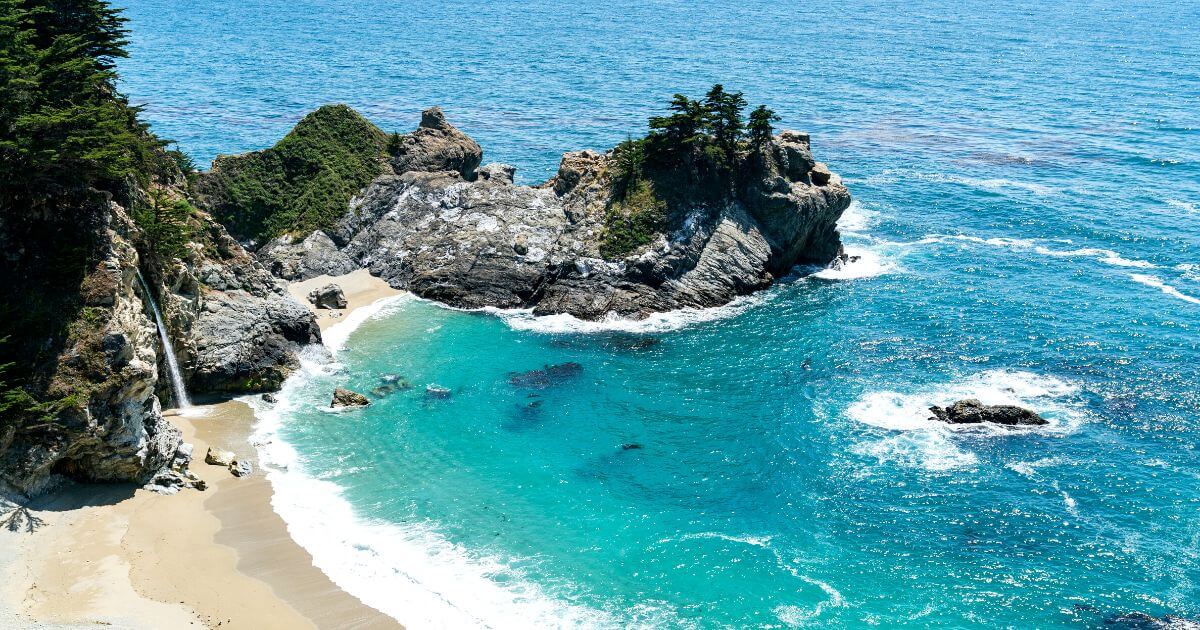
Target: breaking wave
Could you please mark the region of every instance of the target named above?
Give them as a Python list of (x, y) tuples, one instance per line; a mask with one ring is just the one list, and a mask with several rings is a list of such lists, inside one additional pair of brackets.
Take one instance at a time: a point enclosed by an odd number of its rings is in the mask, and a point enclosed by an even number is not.
[[(856, 454), (937, 471), (973, 466), (979, 461), (976, 455), (959, 444), (956, 435), (966, 433), (982, 436), (1004, 436), (1032, 433), (1063, 435), (1073, 432), (1086, 419), (1073, 400), (1080, 389), (1078, 385), (1055, 377), (1014, 370), (991, 370), (956, 382), (928, 386), (911, 392), (887, 390), (866, 393), (848, 407), (846, 415), (857, 422), (893, 433), (880, 439), (862, 443), (855, 448)], [(973, 425), (954, 425), (931, 420), (930, 406), (948, 404), (964, 398), (975, 398), (986, 404), (1007, 404), (1031, 408), (1047, 419), (1048, 425), (1036, 427), (1003, 427), (989, 424)]]
[[(395, 618), (410, 628), (485, 627), (619, 627), (616, 618), (608, 612), (569, 603), (550, 596), (501, 559), (473, 552), (444, 538), (431, 523), (398, 524), (362, 518), (344, 497), (341, 486), (308, 473), (296, 450), (280, 435), (285, 421), (307, 403), (306, 391), (323, 385), (321, 379), (343, 368), (319, 348), (309, 348), (301, 358), (301, 368), (284, 383), (275, 405), (268, 405), (253, 395), (241, 399), (254, 409), (259, 421), (251, 438), (273, 488), (272, 507), (286, 521), (291, 537), (311, 554), (315, 565), (335, 582), (367, 604)], [(395, 296), (359, 310), (326, 331), (325, 338), (336, 353), (356, 327), (407, 296)]]
[(1139, 283), (1152, 287), (1157, 288), (1166, 294), (1184, 301), (1195, 304), (1200, 304), (1200, 298), (1183, 293), (1174, 287), (1165, 283), (1162, 279), (1155, 276), (1143, 274), (1130, 274), (1130, 278)]

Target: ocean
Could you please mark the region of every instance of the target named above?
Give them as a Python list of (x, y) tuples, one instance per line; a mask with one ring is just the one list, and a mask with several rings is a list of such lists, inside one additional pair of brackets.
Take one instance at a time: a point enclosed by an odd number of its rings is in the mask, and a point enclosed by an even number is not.
[[(273, 502), (294, 536), (339, 585), (411, 627), (1097, 627), (1121, 613), (1200, 615), (1200, 4), (1193, 2), (856, 1), (838, 4), (777, 2), (398, 2), (140, 0), (128, 4), (133, 55), (120, 63), (121, 85), (155, 129), (206, 165), (214, 156), (269, 147), (305, 113), (326, 102), (347, 102), (388, 131), (413, 129), (423, 108), (435, 105), (527, 184), (547, 179), (564, 151), (605, 148), (639, 133), (675, 91), (697, 96), (716, 81), (778, 111), (782, 128), (810, 131), (815, 155), (842, 176), (856, 199), (840, 225), (848, 250), (860, 259), (843, 270), (806, 270), (727, 307), (597, 323), (511, 311), (460, 312), (411, 297), (391, 298), (349, 318), (325, 337), (337, 351), (332, 363), (313, 353), (273, 408), (259, 403), (258, 436), (277, 492)], [(1017, 430), (956, 428), (927, 421), (927, 407), (965, 397), (1030, 406), (1051, 421), (1047, 427)], [(365, 392), (392, 383), (368, 409), (337, 413), (326, 407), (335, 385)], [(426, 393), (428, 384), (450, 389), (448, 398)]]

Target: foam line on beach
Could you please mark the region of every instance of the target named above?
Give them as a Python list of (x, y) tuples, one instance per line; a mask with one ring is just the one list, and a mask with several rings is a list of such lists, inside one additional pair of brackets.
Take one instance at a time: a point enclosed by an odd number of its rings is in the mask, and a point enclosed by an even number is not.
[[(282, 434), (285, 423), (305, 405), (319, 406), (312, 388), (328, 389), (328, 375), (342, 368), (318, 348), (311, 347), (301, 354), (301, 368), (285, 382), (272, 406), (251, 395), (241, 399), (253, 408), (259, 421), (251, 438), (273, 490), (272, 507), (287, 523), (290, 536), (313, 556), (314, 564), (343, 589), (410, 628), (481, 627), (616, 627), (620, 625), (610, 613), (554, 599), (500, 559), (469, 550), (444, 538), (432, 523), (399, 524), (365, 519), (358, 515), (337, 484), (309, 475), (301, 456)], [(336, 348), (343, 349), (354, 328), (398, 302), (391, 297), (377, 302), (375, 309), (356, 311), (335, 333)]]

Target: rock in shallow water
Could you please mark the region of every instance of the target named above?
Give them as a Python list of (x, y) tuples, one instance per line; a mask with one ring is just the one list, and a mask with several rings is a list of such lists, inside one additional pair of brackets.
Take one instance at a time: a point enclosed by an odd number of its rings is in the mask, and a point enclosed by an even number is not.
[(364, 407), (370, 405), (370, 401), (363, 395), (347, 389), (341, 388), (336, 388), (330, 406), (334, 408), (349, 407)]
[(992, 423), (1007, 426), (1038, 426), (1048, 424), (1046, 420), (1033, 411), (1012, 405), (985, 405), (977, 399), (966, 399), (955, 402), (947, 407), (931, 406), (930, 410), (934, 415), (929, 419), (955, 424), (967, 424)]

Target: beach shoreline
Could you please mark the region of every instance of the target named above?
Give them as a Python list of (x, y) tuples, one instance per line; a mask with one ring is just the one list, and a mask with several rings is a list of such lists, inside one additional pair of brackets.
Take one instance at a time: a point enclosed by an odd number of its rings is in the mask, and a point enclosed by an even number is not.
[[(273, 489), (251, 440), (256, 420), (253, 409), (243, 401), (233, 400), (195, 407), (184, 413), (172, 409), (164, 413), (195, 449), (190, 470), (207, 484), (207, 491), (185, 490), (166, 496), (131, 485), (74, 485), (29, 502), (29, 512), (41, 521), (34, 531), (0, 531), (0, 570), (8, 577), (0, 590), (0, 626), (17, 628), (70, 627), (105, 625), (121, 628), (399, 628), (399, 623), (344, 591), (313, 565), (312, 556), (289, 536), (287, 525), (271, 506)], [(322, 277), (289, 285), (289, 292), (316, 313), (323, 332), (366, 305), (400, 293), (363, 270), (337, 277)], [(349, 304), (343, 309), (317, 311), (305, 298), (309, 290), (332, 282), (340, 284)], [(251, 476), (236, 478), (224, 467), (205, 464), (204, 457), (209, 446), (231, 451), (255, 468)]]

